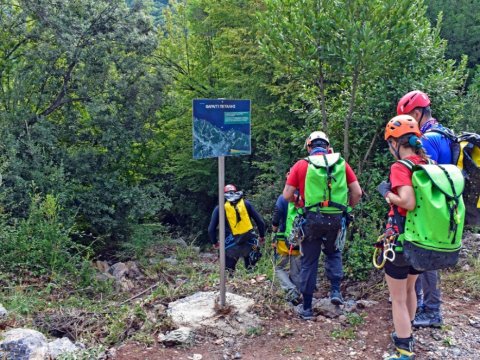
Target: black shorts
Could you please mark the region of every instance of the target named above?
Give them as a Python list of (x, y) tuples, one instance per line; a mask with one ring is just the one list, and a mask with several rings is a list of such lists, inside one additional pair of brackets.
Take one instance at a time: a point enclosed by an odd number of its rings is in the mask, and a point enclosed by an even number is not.
[(397, 266), (392, 263), (393, 262), (387, 261), (386, 262), (384, 268), (385, 269), (385, 273), (391, 277), (397, 280), (402, 280), (407, 279), (408, 275), (418, 275), (422, 273), (422, 271), (419, 271), (415, 269), (411, 266), (410, 265), (404, 266)]

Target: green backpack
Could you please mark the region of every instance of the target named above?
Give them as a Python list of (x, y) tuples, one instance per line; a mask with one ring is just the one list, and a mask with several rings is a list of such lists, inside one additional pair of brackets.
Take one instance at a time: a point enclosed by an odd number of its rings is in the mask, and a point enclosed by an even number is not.
[(464, 188), (464, 178), (460, 170), (455, 165), (438, 165), (434, 164), (416, 165), (408, 160), (400, 160), (400, 162), (412, 171), (412, 180), (416, 201), (415, 209), (407, 212), (404, 233), (400, 236), (400, 240), (403, 244), (403, 251), (406, 261), (419, 271), (435, 270), (453, 266), (457, 263), (461, 245), (465, 214), (465, 208), (462, 195)]
[(299, 236), (298, 227), (302, 225), (303, 213), (303, 208), (296, 208), (294, 202), (289, 202), (288, 207), (285, 227), (285, 231), (283, 233), (277, 232), (276, 234), (276, 238), (279, 242), (277, 247), (277, 251), (282, 255), (292, 255), (296, 256), (299, 255)]
[(347, 212), (348, 208), (348, 188), (346, 178), (345, 162), (338, 152), (333, 154), (326, 154), (311, 156), (304, 159), (309, 163), (305, 183), (305, 209), (308, 211), (315, 211), (323, 213), (338, 214)]

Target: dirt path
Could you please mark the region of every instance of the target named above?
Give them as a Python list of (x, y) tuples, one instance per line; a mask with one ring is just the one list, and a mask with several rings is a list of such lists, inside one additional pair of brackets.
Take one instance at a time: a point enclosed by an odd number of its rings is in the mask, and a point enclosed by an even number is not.
[[(166, 348), (158, 344), (148, 348), (134, 343), (128, 343), (118, 347), (116, 359), (123, 360), (145, 360), (149, 359), (182, 360), (209, 360), (238, 359), (251, 360), (255, 359), (270, 360), (285, 359), (300, 360), (367, 359), (380, 359), (391, 350), (389, 334), (392, 330), (390, 305), (386, 300), (382, 300), (374, 307), (366, 309), (363, 314), (364, 322), (356, 326), (348, 325), (348, 319), (330, 319), (320, 316), (314, 321), (303, 322), (292, 316), (292, 311), (286, 311), (269, 318), (264, 318), (261, 332), (246, 337), (234, 339), (230, 338), (218, 339), (202, 334), (197, 334), (195, 345), (187, 349), (173, 348)], [(480, 359), (480, 303), (468, 298), (467, 293), (444, 294), (444, 306), (445, 326), (441, 329), (424, 329), (415, 331), (417, 360), (450, 359), (462, 359), (469, 360)]]

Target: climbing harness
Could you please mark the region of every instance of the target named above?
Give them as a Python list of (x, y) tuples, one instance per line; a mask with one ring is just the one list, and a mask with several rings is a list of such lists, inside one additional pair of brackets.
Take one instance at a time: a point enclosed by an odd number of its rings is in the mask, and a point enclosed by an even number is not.
[(303, 215), (297, 215), (294, 220), (292, 225), (292, 229), (288, 237), (284, 240), (288, 248), (289, 254), (290, 256), (295, 249), (300, 249), (300, 254), (304, 255), (301, 251), (301, 244), (304, 239), (305, 233), (304, 235), (303, 225), (307, 222)]

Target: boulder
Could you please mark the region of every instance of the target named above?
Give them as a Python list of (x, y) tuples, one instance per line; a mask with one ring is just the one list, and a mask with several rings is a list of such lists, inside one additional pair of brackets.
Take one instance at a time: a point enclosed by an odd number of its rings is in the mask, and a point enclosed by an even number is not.
[(65, 337), (63, 338), (58, 338), (48, 343), (48, 348), (49, 354), (52, 359), (56, 359), (61, 355), (63, 355), (69, 353), (73, 353), (79, 350), (81, 350), (82, 349), (70, 341), (71, 340)]
[(5, 332), (2, 335), (2, 340), (0, 343), (0, 358), (4, 359), (27, 360), (43, 360), (48, 359), (49, 350), (47, 341), (44, 335), (37, 331), (30, 329), (15, 328)]
[(225, 309), (220, 309), (218, 312), (216, 302), (219, 293), (211, 291), (212, 292), (199, 292), (185, 298), (173, 302), (168, 305), (167, 314), (171, 317), (174, 324), (180, 327), (189, 327), (195, 329), (202, 327), (206, 328), (211, 332), (218, 336), (246, 334), (249, 329), (260, 326), (260, 319), (254, 314), (248, 312), (250, 308), (254, 304), (254, 300), (230, 293), (226, 293), (226, 304)]

